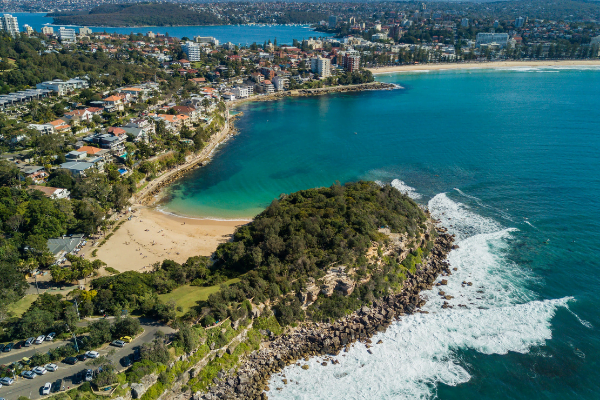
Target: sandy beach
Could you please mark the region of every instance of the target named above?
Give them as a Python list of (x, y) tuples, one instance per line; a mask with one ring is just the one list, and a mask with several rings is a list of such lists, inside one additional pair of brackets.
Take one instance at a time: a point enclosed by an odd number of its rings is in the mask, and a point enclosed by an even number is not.
[(555, 61), (513, 61), (491, 62), (449, 63), (433, 64), (435, 63), (425, 64), (417, 64), (397, 66), (374, 68), (368, 69), (374, 74), (379, 74), (399, 72), (434, 70), (472, 69), (506, 68), (525, 67), (564, 67), (587, 66), (600, 66), (600, 60), (559, 60)]
[(121, 272), (133, 270), (142, 272), (148, 270), (149, 266), (156, 262), (161, 262), (165, 259), (170, 259), (180, 263), (184, 262), (191, 256), (201, 255), (210, 256), (216, 249), (219, 244), (227, 241), (238, 226), (248, 223), (248, 221), (222, 221), (185, 218), (167, 214), (153, 208), (139, 206), (134, 208), (133, 218), (123, 224), (103, 246), (98, 248), (97, 257), (106, 263), (110, 267), (114, 268)]

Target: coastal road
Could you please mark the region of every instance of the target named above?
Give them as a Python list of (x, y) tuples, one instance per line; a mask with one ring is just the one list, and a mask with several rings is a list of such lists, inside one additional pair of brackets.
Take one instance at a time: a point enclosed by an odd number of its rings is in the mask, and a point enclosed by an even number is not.
[[(90, 364), (92, 360), (87, 360), (73, 365), (66, 364), (61, 361), (55, 362), (59, 367), (56, 372), (48, 372), (44, 375), (38, 376), (31, 380), (18, 376), (13, 385), (0, 387), (0, 398), (4, 398), (8, 400), (17, 400), (19, 396), (24, 396), (30, 399), (38, 399), (46, 396), (41, 396), (41, 389), (46, 382), (53, 382), (58, 379), (62, 379), (65, 387), (73, 388), (72, 377), (79, 372), (85, 369), (93, 369), (97, 368)], [(144, 332), (135, 338), (131, 343), (127, 344), (122, 348), (107, 345), (102, 348), (97, 350), (101, 356), (106, 356), (118, 370), (124, 369), (119, 362), (121, 358), (132, 353), (134, 349), (142, 344), (153, 340), (157, 331), (161, 331), (167, 334), (175, 332), (174, 330), (167, 326), (151, 320), (140, 319)], [(114, 354), (109, 354), (113, 350)]]

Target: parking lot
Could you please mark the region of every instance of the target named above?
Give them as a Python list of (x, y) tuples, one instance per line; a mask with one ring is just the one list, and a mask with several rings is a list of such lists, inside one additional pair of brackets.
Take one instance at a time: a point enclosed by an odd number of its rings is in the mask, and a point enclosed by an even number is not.
[[(23, 377), (16, 377), (15, 382), (10, 386), (3, 386), (0, 390), (0, 398), (4, 398), (8, 400), (16, 400), (20, 396), (24, 396), (30, 399), (36, 399), (44, 397), (41, 393), (41, 389), (46, 382), (54, 383), (58, 379), (62, 379), (65, 389), (74, 387), (73, 379), (76, 374), (86, 369), (94, 369), (98, 368), (90, 365), (92, 360), (89, 359), (84, 362), (79, 362), (72, 366), (61, 361), (53, 362), (58, 365), (58, 370), (54, 372), (48, 372), (42, 376), (37, 376), (33, 379), (27, 379)], [(141, 320), (142, 326), (144, 332), (136, 337), (132, 342), (127, 344), (122, 348), (111, 346), (105, 346), (101, 349), (97, 350), (100, 356), (106, 356), (118, 370), (124, 369), (120, 363), (121, 358), (133, 353), (135, 348), (140, 346), (143, 342), (150, 342), (154, 339), (156, 331), (160, 330), (165, 333), (173, 333), (172, 329), (164, 325), (154, 322)], [(14, 350), (9, 353), (2, 353), (0, 356), (0, 364), (9, 365), (12, 361), (7, 360), (17, 358), (16, 362), (25, 356), (24, 349)], [(37, 351), (48, 351), (54, 343), (48, 346), (38, 345)], [(61, 340), (58, 345), (65, 344)], [(113, 349), (113, 354), (109, 355)], [(32, 368), (36, 366), (31, 365)]]

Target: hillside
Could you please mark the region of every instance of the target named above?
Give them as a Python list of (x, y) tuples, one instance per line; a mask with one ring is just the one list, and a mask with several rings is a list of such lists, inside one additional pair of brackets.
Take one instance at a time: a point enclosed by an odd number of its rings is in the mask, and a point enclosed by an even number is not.
[(238, 229), (231, 242), (220, 245), (214, 256), (213, 273), (228, 277), (240, 276), (241, 281), (212, 295), (197, 308), (198, 317), (204, 318), (206, 324), (229, 317), (235, 320), (245, 311), (237, 308), (242, 301), (250, 298), (254, 304), (270, 302), (281, 324), (286, 325), (309, 317), (316, 320), (339, 317), (389, 293), (399, 290), (407, 276), (430, 250), (433, 244), (428, 232), (431, 231), (425, 214), (414, 201), (389, 186), (380, 186), (372, 182), (360, 182), (326, 188), (312, 189), (281, 196), (251, 223)]
[(47, 14), (53, 18), (53, 23), (60, 25), (101, 26), (121, 27), (132, 26), (169, 26), (192, 25), (213, 25), (222, 23), (217, 17), (209, 13), (195, 11), (183, 6), (172, 4), (137, 3), (139, 4), (100, 5), (88, 12), (77, 12), (55, 13)]

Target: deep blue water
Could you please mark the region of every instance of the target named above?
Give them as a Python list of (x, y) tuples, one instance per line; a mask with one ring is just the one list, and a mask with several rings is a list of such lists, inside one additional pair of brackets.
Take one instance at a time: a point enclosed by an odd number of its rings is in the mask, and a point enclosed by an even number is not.
[[(314, 31), (304, 26), (285, 26), (281, 25), (267, 26), (246, 25), (242, 26), (226, 25), (222, 26), (193, 26), (171, 27), (137, 27), (117, 28), (91, 27), (92, 32), (101, 32), (127, 34), (134, 33), (140, 33), (145, 34), (150, 31), (155, 33), (166, 34), (177, 38), (187, 37), (191, 39), (195, 36), (214, 36), (222, 43), (229, 42), (236, 44), (249, 45), (254, 42), (261, 44), (268, 40), (274, 41), (276, 39), (279, 44), (292, 44), (293, 39), (300, 40), (311, 37), (323, 37), (331, 35)], [(11, 13), (17, 18), (21, 31), (24, 24), (28, 24), (39, 33), (43, 26), (52, 23), (52, 18), (45, 17), (46, 13)], [(56, 30), (58, 26), (52, 25)]]
[[(359, 345), (339, 358), (340, 365), (322, 367), (313, 359), (308, 371), (293, 366), (284, 371), (290, 383), (283, 386), (280, 376), (272, 378), (270, 399), (411, 399), (415, 398), (474, 399), (598, 399), (600, 376), (599, 297), (600, 265), (597, 256), (600, 250), (600, 70), (550, 69), (448, 71), (380, 76), (380, 80), (397, 83), (405, 89), (290, 99), (241, 106), (244, 115), (237, 124), (241, 134), (223, 146), (209, 165), (194, 172), (172, 187), (167, 210), (191, 216), (227, 218), (252, 217), (280, 193), (360, 179), (371, 179), (389, 183), (409, 192), (456, 234), (460, 248), (449, 255), (452, 266), (458, 268), (444, 291), (454, 296), (452, 309), (442, 310), (437, 290), (426, 293), (430, 300), (425, 308), (429, 313), (406, 317), (380, 336), (384, 343), (373, 347), (372, 355)], [(473, 287), (460, 285), (462, 281), (473, 281)]]

